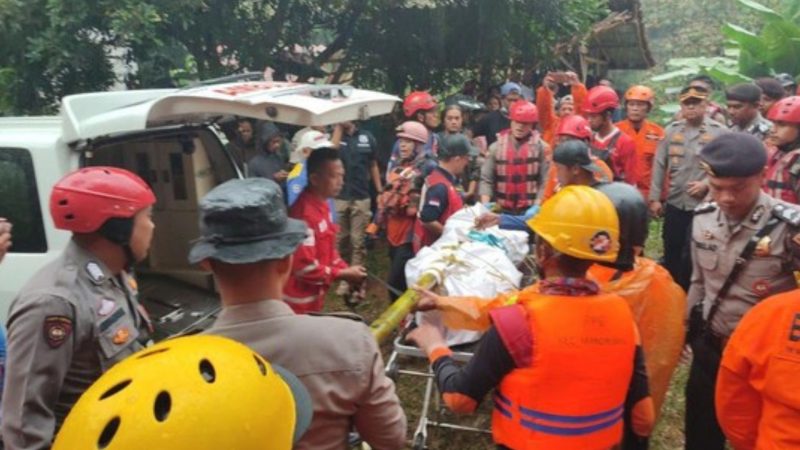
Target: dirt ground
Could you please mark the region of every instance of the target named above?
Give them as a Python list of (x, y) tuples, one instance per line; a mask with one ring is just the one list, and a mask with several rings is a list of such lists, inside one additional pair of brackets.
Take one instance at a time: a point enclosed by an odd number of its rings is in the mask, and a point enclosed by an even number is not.
[[(685, 401), (683, 393), (688, 372), (688, 366), (680, 365), (674, 374), (671, 385), (650, 445), (651, 450), (675, 450), (683, 448), (683, 413)], [(429, 426), (427, 434), (427, 448), (435, 450), (442, 449), (452, 449), (471, 450), (494, 448), (489, 433), (446, 429)], [(398, 394), (409, 420), (408, 449), (413, 448), (413, 440), (418, 424), (425, 391), (426, 378), (400, 374), (397, 381)], [(479, 412), (470, 416), (456, 416), (438, 406), (435, 394), (428, 417), (432, 420), (488, 430), (490, 425), (491, 399), (484, 399)], [(387, 292), (378, 282), (368, 279), (366, 301), (356, 306), (355, 311), (370, 322), (379, 316), (389, 305)], [(368, 255), (367, 267), (369, 271), (385, 279), (388, 268), (388, 259), (387, 248), (382, 241), (375, 241)], [(661, 222), (652, 222), (650, 229), (650, 235), (645, 252), (648, 257), (656, 259), (661, 255)], [(426, 361), (404, 356), (401, 360), (401, 368), (425, 372), (428, 366)], [(348, 310), (343, 301), (331, 293), (326, 300), (326, 311), (343, 311)], [(384, 359), (387, 361), (392, 351), (391, 341), (382, 345)]]

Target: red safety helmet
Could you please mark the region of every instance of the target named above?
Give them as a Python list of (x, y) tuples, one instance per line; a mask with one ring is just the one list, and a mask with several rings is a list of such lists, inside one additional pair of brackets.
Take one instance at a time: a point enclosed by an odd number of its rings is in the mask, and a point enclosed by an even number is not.
[(654, 99), (655, 95), (652, 89), (646, 86), (640, 85), (636, 85), (631, 87), (626, 91), (625, 96), (625, 100), (628, 101), (634, 100), (646, 102), (652, 107), (654, 103)]
[(559, 136), (563, 135), (572, 136), (581, 139), (591, 139), (592, 133), (589, 123), (584, 117), (576, 114), (572, 114), (561, 118), (556, 134)]
[(56, 183), (50, 196), (50, 211), (56, 228), (79, 233), (91, 233), (99, 230), (108, 219), (117, 218), (131, 218), (141, 210), (154, 204), (156, 200), (152, 190), (140, 177), (126, 170), (114, 167), (86, 167), (70, 173)]
[(800, 96), (790, 96), (782, 99), (775, 103), (770, 109), (768, 113), (768, 119), (772, 121), (778, 121), (796, 124), (800, 124)]
[(587, 96), (582, 108), (584, 113), (599, 114), (610, 109), (616, 109), (619, 105), (619, 97), (613, 89), (607, 86), (596, 86), (588, 91)]
[(535, 104), (524, 100), (520, 100), (513, 103), (510, 108), (509, 119), (512, 121), (523, 123), (534, 123), (538, 122), (538, 110)]
[(426, 127), (419, 122), (413, 121), (406, 121), (396, 128), (396, 136), (399, 138), (405, 138), (420, 143), (425, 144), (429, 138), (429, 133)]
[(428, 92), (422, 91), (413, 91), (405, 99), (403, 103), (403, 110), (406, 117), (409, 118), (419, 111), (426, 111), (435, 108), (437, 104), (433, 97)]

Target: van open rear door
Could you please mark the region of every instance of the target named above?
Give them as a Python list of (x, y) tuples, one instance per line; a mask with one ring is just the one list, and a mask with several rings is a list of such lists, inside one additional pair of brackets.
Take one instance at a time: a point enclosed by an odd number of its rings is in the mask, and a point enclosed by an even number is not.
[(383, 93), (358, 89), (344, 85), (315, 85), (266, 81), (225, 83), (184, 89), (166, 89), (108, 92), (72, 95), (64, 98), (62, 103), (63, 137), (65, 142), (71, 144), (92, 139), (175, 124), (212, 122), (224, 116), (240, 116), (301, 126), (322, 126), (350, 120), (362, 120), (390, 113), (400, 98)]

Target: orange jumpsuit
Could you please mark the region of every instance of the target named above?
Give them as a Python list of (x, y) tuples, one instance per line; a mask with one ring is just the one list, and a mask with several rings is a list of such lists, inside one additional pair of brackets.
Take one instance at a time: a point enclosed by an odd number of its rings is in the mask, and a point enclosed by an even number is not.
[[(557, 130), (560, 122), (560, 118), (555, 110), (555, 103), (552, 91), (544, 86), (537, 88), (536, 97), (536, 104), (539, 116), (539, 124), (541, 129), (542, 137), (548, 144), (551, 148), (555, 148), (555, 139)], [(571, 93), (573, 99), (575, 114), (579, 114), (588, 92), (585, 85), (579, 83), (571, 86)]]
[(800, 449), (800, 289), (769, 297), (756, 305), (745, 315), (732, 335), (724, 351), (716, 387), (716, 411), (719, 422), (727, 438), (736, 450)]
[[(655, 155), (656, 149), (660, 141), (664, 139), (665, 133), (662, 127), (645, 119), (637, 132), (630, 120), (626, 119), (615, 124), (620, 130), (634, 140), (638, 159), (639, 179), (637, 183), (637, 187), (646, 200), (648, 199), (652, 174), (652, 168)], [(667, 192), (666, 188), (663, 192)]]

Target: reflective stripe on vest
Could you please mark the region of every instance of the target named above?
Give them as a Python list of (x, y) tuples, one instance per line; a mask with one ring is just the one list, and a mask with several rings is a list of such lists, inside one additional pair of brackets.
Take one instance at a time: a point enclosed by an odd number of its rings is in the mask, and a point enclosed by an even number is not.
[(448, 204), (447, 208), (442, 214), (437, 221), (443, 225), (449, 217), (462, 208), (463, 204), (463, 200), (453, 184), (441, 171), (441, 169), (434, 169), (426, 179), (421, 192), (421, 202), (416, 220), (414, 226), (412, 240), (412, 247), (415, 254), (422, 247), (431, 245), (437, 238), (433, 233), (423, 226), (423, 224), (419, 217), (423, 209), (426, 195), (429, 187), (437, 184), (443, 184), (447, 187), (448, 197)]
[(797, 204), (800, 202), (794, 190), (794, 183), (800, 182), (800, 160), (800, 148), (787, 152), (782, 152), (776, 147), (771, 147), (769, 151), (769, 155), (765, 180), (764, 191), (768, 194), (774, 197), (790, 203)]
[(623, 420), (624, 404), (609, 410), (594, 414), (580, 416), (572, 415), (557, 415), (525, 408), (514, 404), (499, 393), (494, 394), (494, 407), (496, 411), (505, 417), (510, 419), (514, 416), (511, 411), (517, 411), (520, 418), (520, 426), (535, 431), (558, 436), (578, 436), (590, 434), (614, 426)]
[(635, 324), (628, 305), (621, 297), (611, 294), (582, 297), (553, 296), (532, 293), (519, 297), (518, 303), (525, 308), (531, 331), (533, 357), (530, 366), (517, 368), (504, 377), (495, 395), (492, 427), (495, 442), (517, 450), (551, 448), (563, 450), (608, 449), (622, 439), (624, 404), (633, 370), (636, 341)]
[(519, 210), (526, 209), (534, 204), (538, 192), (539, 176), (543, 153), (543, 147), (537, 132), (532, 132), (529, 138), (521, 143), (518, 149), (514, 150), (513, 139), (509, 129), (497, 134), (497, 147), (495, 157), (495, 195), (497, 202), (504, 210)]
[(623, 133), (618, 127), (613, 135), (602, 147), (594, 137), (590, 144), (590, 148), (592, 155), (606, 163), (611, 170), (615, 181), (619, 181), (624, 178), (624, 174), (617, 173), (618, 169), (613, 163), (614, 153), (616, 149), (616, 145), (618, 141)]

